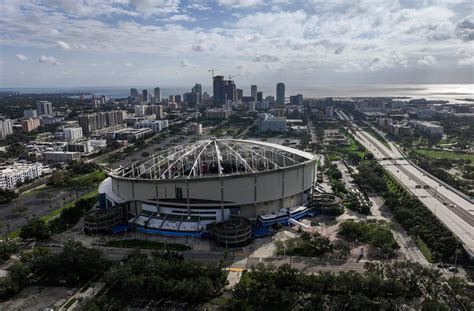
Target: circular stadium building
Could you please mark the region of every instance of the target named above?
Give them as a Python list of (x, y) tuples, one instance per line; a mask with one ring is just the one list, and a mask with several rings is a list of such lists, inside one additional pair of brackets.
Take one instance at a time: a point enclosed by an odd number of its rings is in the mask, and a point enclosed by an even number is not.
[(211, 139), (200, 141), (155, 154), (144, 160), (114, 171), (99, 186), (99, 207), (106, 210), (120, 209), (123, 216), (136, 230), (165, 235), (184, 236), (200, 236), (212, 223), (229, 221), (233, 214), (255, 221), (258, 215), (280, 212), (284, 208), (294, 208), (305, 204), (314, 185), (317, 171), (317, 159), (314, 154), (272, 143), (251, 140), (231, 139)]

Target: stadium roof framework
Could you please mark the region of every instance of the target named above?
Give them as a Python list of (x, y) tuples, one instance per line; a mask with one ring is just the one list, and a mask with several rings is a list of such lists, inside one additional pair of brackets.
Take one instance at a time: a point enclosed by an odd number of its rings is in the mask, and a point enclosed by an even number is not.
[(315, 155), (299, 150), (272, 143), (251, 140), (229, 139), (215, 139), (203, 140), (155, 154), (142, 161), (133, 163), (129, 166), (116, 170), (111, 174), (118, 177), (134, 179), (149, 179), (153, 180), (176, 179), (186, 179), (210, 177), (218, 177), (254, 173), (281, 169), (307, 162), (314, 159)]

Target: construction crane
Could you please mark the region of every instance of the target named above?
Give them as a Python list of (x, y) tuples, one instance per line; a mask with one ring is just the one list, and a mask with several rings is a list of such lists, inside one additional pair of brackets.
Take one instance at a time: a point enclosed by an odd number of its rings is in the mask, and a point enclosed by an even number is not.
[(231, 79), (237, 76), (240, 76), (240, 74), (236, 74), (231, 76), (230, 73), (228, 77), (230, 81), (231, 80), (233, 80)]
[(214, 78), (214, 72), (219, 70), (217, 69), (211, 69), (207, 71), (212, 73), (212, 78)]

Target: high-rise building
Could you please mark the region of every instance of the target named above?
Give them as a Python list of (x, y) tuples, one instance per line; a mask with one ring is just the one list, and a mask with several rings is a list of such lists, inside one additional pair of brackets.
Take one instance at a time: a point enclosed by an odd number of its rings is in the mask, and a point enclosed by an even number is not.
[(243, 95), (243, 90), (241, 89), (236, 89), (236, 101), (242, 101)]
[(225, 94), (226, 104), (228, 100), (233, 101), (237, 100), (236, 99), (236, 86), (233, 80), (226, 80), (225, 83)]
[(257, 96), (257, 85), (251, 85), (251, 97), (255, 98), (253, 99), (256, 100)]
[(37, 104), (37, 114), (38, 116), (42, 116), (46, 115), (49, 116), (53, 115), (53, 112), (52, 103), (48, 101), (38, 101)]
[(225, 104), (225, 81), (223, 76), (215, 76), (213, 79), (213, 104), (216, 106), (221, 106)]
[(284, 105), (285, 103), (285, 84), (280, 82), (276, 86), (276, 104), (279, 105)]
[(138, 90), (135, 88), (131, 88), (130, 91), (130, 96), (136, 98), (140, 97), (139, 96)]
[(291, 95), (290, 98), (290, 105), (302, 105), (303, 103), (303, 96), (302, 94), (299, 94), (295, 95)]
[(181, 103), (182, 102), (182, 98), (181, 95), (175, 95), (175, 102), (177, 103)]
[(169, 95), (169, 102), (171, 103), (175, 103), (175, 95)]
[(24, 117), (27, 118), (36, 118), (38, 116), (37, 111), (38, 110), (29, 109), (28, 110), (24, 110)]
[(184, 94), (183, 93), (183, 98), (184, 102), (190, 106), (195, 106), (200, 104), (199, 95), (198, 93), (192, 92), (188, 92)]
[(40, 120), (37, 118), (28, 118), (21, 121), (22, 130), (26, 132), (30, 132), (36, 130), (40, 125)]
[(155, 114), (156, 118), (159, 119), (164, 119), (163, 106), (161, 105), (152, 105), (151, 104), (150, 109), (151, 114)]
[(156, 102), (161, 102), (161, 91), (159, 87), (155, 87), (154, 90), (154, 97)]
[(201, 103), (203, 99), (202, 94), (203, 94), (202, 92), (202, 88), (201, 84), (196, 83), (194, 87), (192, 89), (192, 93), (196, 93), (198, 94), (199, 102), (200, 103)]
[(139, 100), (139, 94), (137, 89), (135, 88), (131, 88), (130, 91), (130, 98), (129, 98), (132, 103), (134, 102), (138, 102)]
[(142, 99), (144, 102), (148, 102), (148, 91), (147, 89), (143, 89), (142, 92)]
[(259, 91), (261, 92), (257, 92), (256, 101), (258, 102), (262, 102), (263, 100), (263, 92)]
[(118, 111), (98, 112), (92, 114), (84, 115), (80, 115), (78, 118), (80, 127), (82, 127), (83, 133), (90, 133), (103, 128), (118, 125), (124, 123), (124, 111), (116, 110)]
[(64, 128), (63, 131), (63, 136), (66, 141), (73, 141), (81, 139), (83, 136), (83, 132), (81, 127), (76, 127), (72, 128)]
[(5, 139), (8, 135), (13, 134), (13, 121), (9, 119), (1, 118), (0, 119), (0, 139)]

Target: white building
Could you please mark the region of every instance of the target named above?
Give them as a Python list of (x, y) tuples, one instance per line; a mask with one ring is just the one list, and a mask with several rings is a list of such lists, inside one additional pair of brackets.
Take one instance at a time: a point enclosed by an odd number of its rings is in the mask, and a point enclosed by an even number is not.
[(248, 111), (251, 112), (255, 112), (256, 110), (256, 104), (253, 100), (252, 102), (249, 102), (248, 105)]
[(444, 131), (443, 127), (439, 125), (432, 122), (411, 120), (409, 125), (413, 126), (413, 128), (417, 129), (423, 133), (430, 135), (437, 136), (442, 136)]
[(188, 124), (187, 128), (187, 132), (190, 134), (198, 134), (198, 135), (202, 134), (202, 124), (200, 123), (192, 122)]
[(136, 116), (145, 116), (146, 114), (147, 106), (145, 105), (136, 105), (134, 108), (135, 117)]
[(0, 139), (5, 139), (8, 135), (13, 134), (13, 121), (9, 119), (3, 119), (5, 118), (1, 119), (0, 120)]
[(167, 128), (168, 128), (168, 120), (157, 120), (149, 121), (143, 120), (145, 121), (142, 121), (135, 123), (135, 128), (137, 129), (144, 128), (148, 128), (152, 130), (153, 132), (157, 133), (162, 131)]
[(264, 132), (268, 131), (285, 132), (287, 131), (287, 118), (285, 117), (275, 117), (269, 114), (265, 113), (259, 116), (259, 127), (260, 131)]
[(16, 163), (6, 166), (0, 167), (0, 189), (15, 189), (18, 183), (24, 183), (25, 181), (35, 179), (41, 176), (43, 171), (43, 167), (41, 163), (25, 164), (27, 163)]
[(64, 128), (63, 131), (63, 135), (65, 140), (68, 141), (74, 141), (83, 138), (83, 132), (81, 127), (77, 127), (73, 128)]

